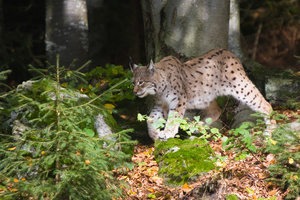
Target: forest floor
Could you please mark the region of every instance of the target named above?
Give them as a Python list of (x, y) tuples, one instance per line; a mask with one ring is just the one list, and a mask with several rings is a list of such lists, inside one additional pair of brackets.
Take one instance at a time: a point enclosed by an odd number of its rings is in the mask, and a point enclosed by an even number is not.
[[(132, 160), (136, 164), (132, 170), (128, 170), (128, 174), (118, 174), (118, 179), (124, 180), (130, 185), (126, 190), (127, 195), (126, 200), (149, 199), (179, 199), (186, 200), (199, 199), (201, 198), (205, 189), (209, 190), (208, 186), (215, 183), (216, 177), (219, 177), (217, 183), (219, 188), (213, 199), (225, 199), (225, 196), (229, 194), (233, 194), (239, 197), (239, 199), (267, 199), (277, 197), (276, 199), (282, 199), (285, 195), (284, 191), (281, 191), (280, 188), (265, 180), (268, 176), (267, 166), (275, 162), (273, 154), (265, 154), (259, 152), (250, 156), (243, 160), (235, 161), (233, 152), (223, 150), (221, 141), (209, 143), (217, 155), (228, 156), (228, 157), (222, 165), (221, 170), (213, 170), (205, 175), (198, 177), (198, 180), (176, 188), (171, 188), (163, 184), (163, 179), (158, 174), (159, 167), (155, 160), (153, 155), (154, 149), (153, 145), (145, 145), (139, 144), (135, 146), (134, 153)], [(284, 114), (289, 117), (289, 121), (295, 121), (300, 114), (300, 110), (294, 111), (285, 110), (276, 112)], [(262, 145), (259, 141), (254, 145)], [(212, 199), (211, 197), (205, 199)]]

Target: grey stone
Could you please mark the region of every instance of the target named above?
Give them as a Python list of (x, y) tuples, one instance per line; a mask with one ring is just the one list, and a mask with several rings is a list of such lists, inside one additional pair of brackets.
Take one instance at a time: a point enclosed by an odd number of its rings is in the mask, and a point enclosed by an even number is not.
[(286, 103), (289, 98), (289, 97), (293, 97), (296, 94), (300, 95), (300, 81), (296, 79), (289, 78), (275, 77), (269, 77), (266, 84), (265, 88), (266, 92), (266, 99), (272, 104), (281, 104)]

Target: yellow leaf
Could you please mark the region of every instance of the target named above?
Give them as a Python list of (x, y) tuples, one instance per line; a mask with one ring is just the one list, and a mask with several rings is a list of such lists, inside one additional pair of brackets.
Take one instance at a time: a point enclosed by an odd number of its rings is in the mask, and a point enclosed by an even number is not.
[(154, 189), (152, 188), (148, 189), (146, 189), (152, 193), (154, 192)]
[(246, 189), (249, 194), (253, 194), (255, 192), (253, 190), (247, 187)]
[(88, 160), (85, 160), (85, 164), (89, 165), (90, 164), (90, 160), (86, 159)]
[(12, 189), (9, 191), (13, 192), (17, 192), (19, 190), (17, 189)]
[(190, 188), (187, 183), (185, 183), (182, 188), (183, 189), (190, 189)]
[(272, 139), (270, 139), (271, 143), (274, 145), (278, 144), (276, 143), (278, 142)]
[(300, 76), (300, 71), (299, 71), (294, 74), (294, 75), (299, 76)]
[(124, 180), (128, 178), (128, 176), (123, 176), (119, 179), (122, 180)]
[(126, 193), (131, 196), (136, 195), (136, 192), (135, 192), (131, 190), (130, 190)]
[(104, 106), (111, 114), (112, 112), (112, 110), (116, 107), (112, 104), (105, 104)]
[(293, 158), (289, 158), (289, 164), (293, 164), (294, 163), (294, 159)]
[(273, 190), (267, 193), (270, 195), (271, 196), (272, 196), (276, 195), (277, 191), (275, 188), (274, 190)]
[(8, 148), (9, 151), (12, 151), (16, 149), (16, 147), (11, 147), (13, 148)]
[(219, 161), (215, 163), (216, 167), (226, 167), (227, 164), (225, 162), (221, 162)]
[(64, 82), (66, 83), (62, 83), (61, 86), (65, 88), (68, 86), (68, 82)]

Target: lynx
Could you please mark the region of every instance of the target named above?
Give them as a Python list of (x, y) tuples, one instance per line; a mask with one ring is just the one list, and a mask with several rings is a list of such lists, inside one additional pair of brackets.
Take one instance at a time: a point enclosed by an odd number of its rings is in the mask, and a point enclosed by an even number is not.
[[(167, 116), (174, 116), (182, 118), (187, 109), (207, 109), (213, 121), (217, 120), (221, 113), (214, 99), (219, 96), (230, 95), (247, 105), (253, 110), (269, 115), (272, 111), (271, 105), (267, 102), (259, 91), (246, 75), (241, 62), (235, 54), (225, 49), (219, 49), (210, 51), (199, 57), (182, 63), (176, 58), (172, 56), (165, 57), (159, 62), (154, 64), (151, 59), (149, 66), (138, 66), (130, 61), (130, 66), (133, 73), (133, 77), (132, 82), (134, 86), (134, 94), (138, 97), (142, 98), (148, 95), (153, 95), (155, 104), (150, 114), (151, 120), (147, 121), (149, 135), (153, 140), (173, 138), (178, 133), (179, 124), (171, 125), (174, 118)], [(167, 120), (164, 130), (162, 131), (152, 128), (152, 123), (162, 117)], [(265, 119), (268, 127), (275, 122), (266, 118)]]

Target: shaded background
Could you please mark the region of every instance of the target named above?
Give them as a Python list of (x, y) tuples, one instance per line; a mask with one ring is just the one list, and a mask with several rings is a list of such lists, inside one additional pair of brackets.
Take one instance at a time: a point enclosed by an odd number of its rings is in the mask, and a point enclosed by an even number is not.
[[(242, 42), (243, 49), (245, 56), (245, 60), (255, 60), (268, 67), (285, 69), (300, 70), (300, 65), (295, 55), (300, 55), (300, 14), (299, 1), (291, 0), (278, 0), (274, 1), (260, 0), (241, 0), (240, 4), (241, 20)], [(88, 13), (90, 48), (90, 58), (93, 62), (90, 68), (98, 66), (103, 66), (109, 63), (128, 67), (128, 56), (132, 56), (135, 62), (145, 64), (144, 33), (141, 5), (139, 0), (117, 1), (103, 0), (101, 6), (96, 7), (92, 0), (87, 0)], [(0, 71), (11, 68), (12, 72), (8, 77), (7, 83), (11, 86), (15, 86), (21, 82), (32, 77), (28, 70), (28, 63), (40, 68), (45, 67), (46, 56), (45, 55), (45, 0), (5, 0), (0, 2), (1, 15), (0, 18), (0, 33), (2, 36), (0, 39)]]

